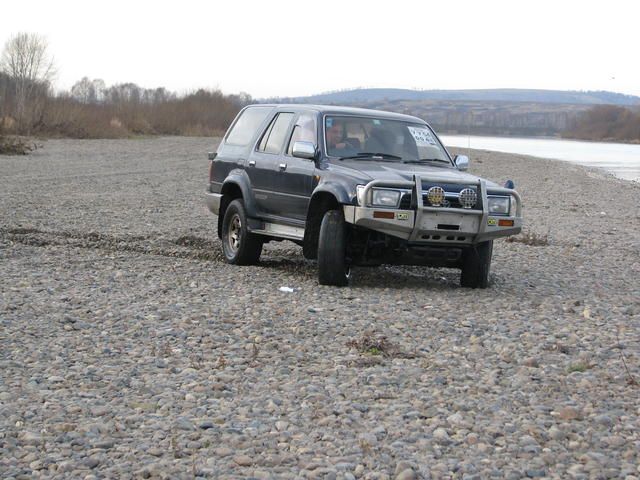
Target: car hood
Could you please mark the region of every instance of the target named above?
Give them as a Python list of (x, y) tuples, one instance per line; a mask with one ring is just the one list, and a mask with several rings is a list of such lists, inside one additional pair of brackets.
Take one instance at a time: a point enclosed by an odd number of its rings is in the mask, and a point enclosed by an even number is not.
[[(419, 175), (427, 183), (432, 177), (434, 182), (442, 183), (453, 182), (461, 182), (476, 183), (481, 177), (452, 168), (441, 167), (428, 164), (423, 165), (361, 160), (349, 160), (331, 162), (330, 169), (360, 179), (363, 183), (367, 183), (372, 180), (382, 180), (391, 182), (396, 181), (413, 181), (414, 175)], [(487, 187), (499, 187), (496, 183), (486, 180)]]

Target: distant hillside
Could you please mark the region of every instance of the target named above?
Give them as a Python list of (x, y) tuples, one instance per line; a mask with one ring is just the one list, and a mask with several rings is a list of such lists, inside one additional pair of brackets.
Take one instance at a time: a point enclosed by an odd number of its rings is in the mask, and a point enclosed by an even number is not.
[(419, 90), (388, 88), (361, 88), (357, 89), (329, 92), (305, 97), (281, 98), (274, 100), (280, 102), (335, 104), (360, 104), (374, 102), (390, 102), (402, 100), (417, 101), (459, 101), (544, 103), (582, 105), (600, 105), (605, 104), (629, 106), (634, 105), (640, 105), (640, 97), (605, 91), (571, 91), (520, 89), (485, 89), (463, 90)]

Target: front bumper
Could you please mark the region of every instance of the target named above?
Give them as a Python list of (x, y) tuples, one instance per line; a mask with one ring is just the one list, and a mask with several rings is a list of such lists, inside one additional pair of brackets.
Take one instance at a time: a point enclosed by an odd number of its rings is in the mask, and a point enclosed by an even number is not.
[[(514, 190), (503, 188), (491, 187), (491, 194), (512, 195), (516, 201), (516, 210), (508, 215), (491, 215), (488, 210), (487, 188), (484, 180), (478, 179), (476, 186), (483, 210), (437, 207), (423, 205), (422, 177), (416, 175), (413, 182), (389, 182), (375, 180), (366, 185), (362, 197), (368, 199), (370, 190), (375, 187), (384, 187), (404, 189), (411, 189), (416, 202), (416, 209), (403, 210), (394, 208), (374, 207), (367, 204), (360, 206), (344, 205), (344, 215), (346, 221), (357, 226), (373, 230), (406, 240), (411, 243), (421, 244), (472, 244), (520, 233), (522, 226), (522, 203), (519, 195)], [(468, 181), (453, 182), (448, 178), (441, 183), (470, 185)], [(424, 181), (439, 182), (439, 178), (431, 176)]]

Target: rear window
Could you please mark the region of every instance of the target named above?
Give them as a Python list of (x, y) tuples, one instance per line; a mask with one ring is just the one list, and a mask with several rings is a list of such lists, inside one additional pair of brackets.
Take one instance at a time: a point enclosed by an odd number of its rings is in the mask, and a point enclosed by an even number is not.
[(283, 147), (290, 124), (294, 116), (294, 113), (279, 113), (272, 122), (265, 132), (257, 150), (266, 153), (277, 154), (281, 152)]
[(226, 139), (227, 144), (238, 146), (245, 146), (249, 144), (254, 137), (257, 130), (269, 113), (271, 109), (267, 107), (252, 107), (243, 111), (233, 126)]

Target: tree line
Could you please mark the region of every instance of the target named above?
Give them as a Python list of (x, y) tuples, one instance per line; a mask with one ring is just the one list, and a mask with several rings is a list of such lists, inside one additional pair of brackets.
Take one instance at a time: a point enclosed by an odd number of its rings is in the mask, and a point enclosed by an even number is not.
[(218, 135), (223, 132), (241, 108), (252, 101), (248, 94), (226, 95), (216, 89), (200, 89), (181, 96), (162, 87), (149, 89), (141, 87), (133, 83), (124, 83), (108, 86), (100, 79), (82, 78), (67, 91), (53, 91), (55, 68), (46, 40), (37, 34), (19, 33), (8, 40), (0, 57), (0, 137), (8, 135), (84, 138), (116, 138), (134, 135), (190, 135), (199, 136)]
[(563, 132), (563, 137), (570, 138), (597, 141), (627, 142), (634, 143), (640, 143), (640, 109), (636, 108), (634, 109), (610, 105), (601, 105), (593, 108), (579, 116), (573, 125)]

